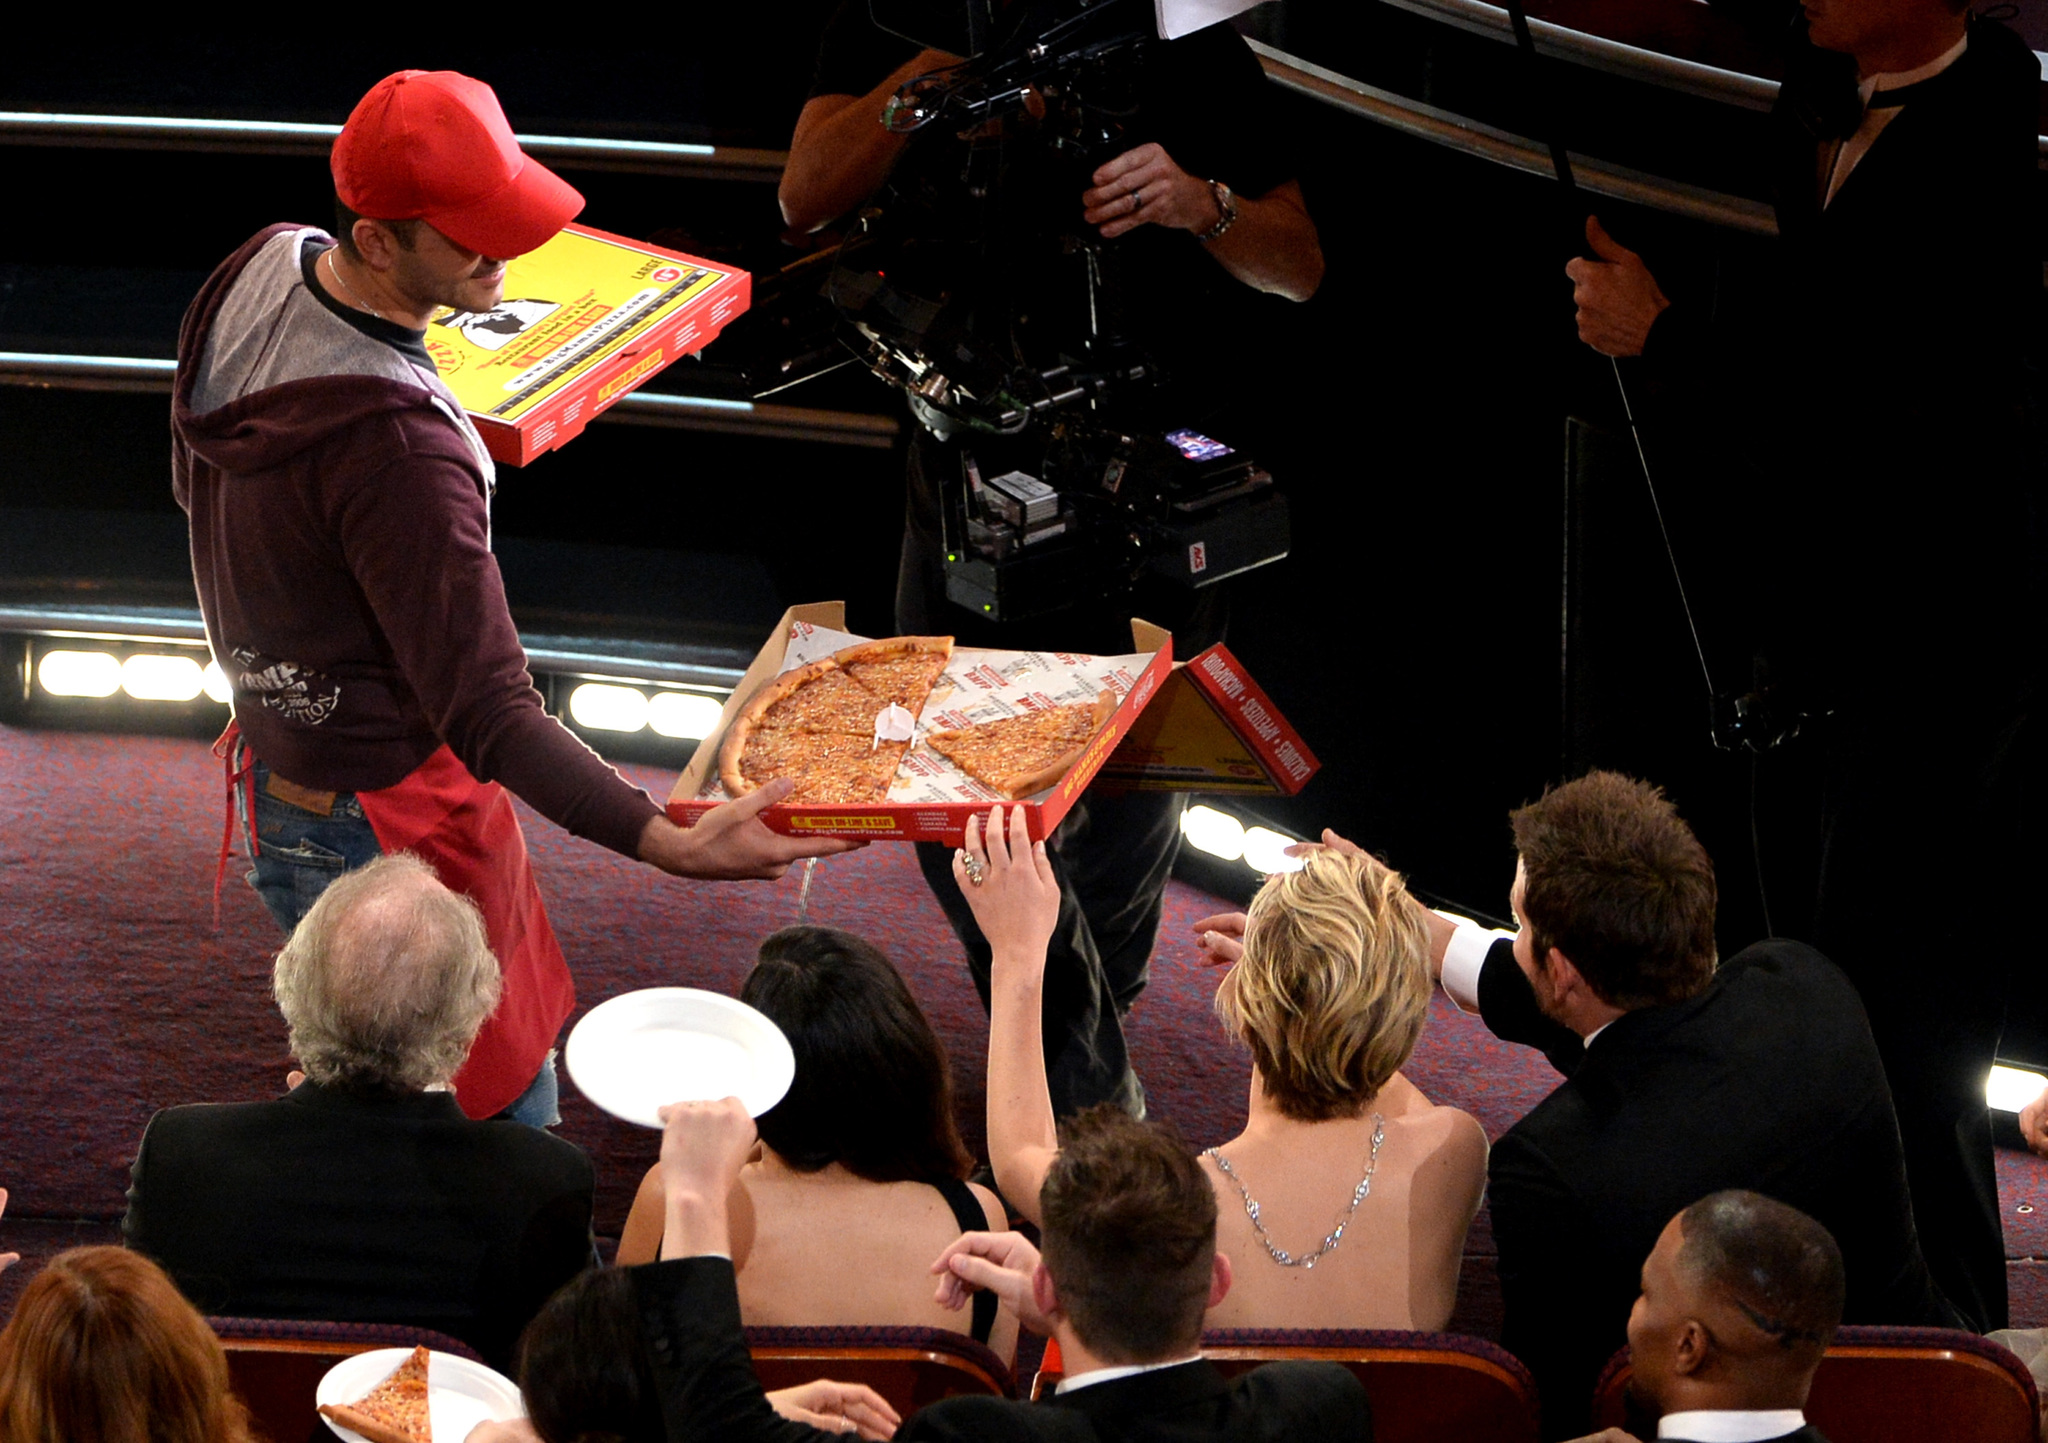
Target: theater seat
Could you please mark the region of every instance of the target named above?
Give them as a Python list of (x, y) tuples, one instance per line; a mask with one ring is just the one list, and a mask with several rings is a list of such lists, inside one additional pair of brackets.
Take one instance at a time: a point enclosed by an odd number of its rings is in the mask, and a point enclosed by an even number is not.
[(225, 1348), (232, 1390), (247, 1406), (256, 1431), (276, 1443), (297, 1443), (324, 1433), (314, 1400), (319, 1379), (342, 1358), (379, 1348), (419, 1346), (481, 1362), (480, 1355), (464, 1342), (433, 1330), (380, 1324), (214, 1317), (206, 1320)]
[[(1228, 1376), (1266, 1363), (1291, 1359), (1336, 1362), (1350, 1369), (1363, 1383), (1372, 1407), (1374, 1443), (1440, 1443), (1453, 1439), (1484, 1439), (1507, 1443), (1535, 1443), (1540, 1431), (1534, 1382), (1521, 1362), (1490, 1341), (1454, 1334), (1392, 1330), (1280, 1330), (1238, 1329), (1205, 1332), (1201, 1352)], [(1033, 1398), (1049, 1393), (1061, 1377), (1051, 1365), (1033, 1381)], [(1058, 1365), (1057, 1350), (1048, 1348), (1047, 1364)]]
[(824, 1377), (871, 1386), (905, 1417), (930, 1403), (955, 1395), (1015, 1396), (1011, 1370), (993, 1350), (962, 1333), (922, 1327), (748, 1327), (744, 1333), (762, 1386), (771, 1391)]
[[(1884, 1443), (1903, 1438), (1943, 1439), (1943, 1443), (2036, 1443), (2039, 1433), (2037, 1388), (2027, 1369), (2008, 1349), (1974, 1334), (1940, 1328), (1841, 1327), (1818, 1369), (1806, 1410), (1808, 1420), (1834, 1443)], [(1630, 1419), (1625, 1393), (1631, 1374), (1626, 1348), (1609, 1361), (1594, 1391), (1593, 1428), (1644, 1425), (1641, 1418)]]

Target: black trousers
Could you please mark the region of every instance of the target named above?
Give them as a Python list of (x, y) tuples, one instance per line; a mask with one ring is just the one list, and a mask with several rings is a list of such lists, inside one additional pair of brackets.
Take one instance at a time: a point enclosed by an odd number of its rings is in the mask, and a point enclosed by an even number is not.
[(1975, 1331), (2007, 1326), (2007, 1275), (1985, 1082), (1995, 1056), (2029, 930), (2023, 920), (2040, 879), (2038, 724), (2023, 701), (1959, 705), (1935, 735), (1889, 733), (1850, 710), (1830, 724), (1825, 742), (1820, 881), (1814, 929), (1815, 944), (1848, 973), (1863, 997), (1894, 1098), (1921, 1248), (1936, 1282)]
[[(1047, 958), (1043, 1021), (1048, 1080), (1054, 1111), (1063, 1117), (1105, 1101), (1143, 1115), (1144, 1090), (1130, 1066), (1121, 1022), (1146, 984), (1168, 880), (1181, 842), (1179, 822), (1187, 798), (1181, 793), (1111, 793), (1090, 789), (1064, 818), (1047, 844), (1062, 889), (1061, 912)], [(960, 465), (958, 449), (921, 433), (911, 442), (907, 474), (909, 496), (894, 618), (900, 634), (955, 634), (963, 644), (1012, 649), (1043, 647), (1117, 655), (1131, 649), (1129, 618), (1136, 614), (1173, 629), (1177, 658), (1219, 641), (1228, 615), (1221, 589), (1080, 601), (1058, 614), (995, 626), (946, 601), (938, 517), (940, 471)], [(952, 847), (919, 844), (920, 867), (958, 937), (985, 1008), (988, 1004), (991, 953), (951, 874)]]

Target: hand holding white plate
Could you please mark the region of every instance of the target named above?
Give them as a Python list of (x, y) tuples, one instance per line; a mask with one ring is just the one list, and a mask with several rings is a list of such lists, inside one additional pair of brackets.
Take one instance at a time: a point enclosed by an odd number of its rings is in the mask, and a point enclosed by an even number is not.
[(597, 1106), (631, 1123), (659, 1129), (658, 1110), (669, 1103), (739, 1097), (750, 1116), (758, 1116), (782, 1098), (794, 1077), (794, 1057), (787, 1040), (771, 1020), (752, 1007), (720, 994), (693, 988), (654, 988), (623, 994), (594, 1007), (571, 1031), (563, 1055), (572, 1082)]
[[(516, 1383), (484, 1365), (449, 1353), (433, 1352), (429, 1355), (428, 1398), (431, 1429), (436, 1440), (462, 1440), (482, 1421), (512, 1421), (526, 1415)], [(316, 1390), (316, 1404), (343, 1406), (355, 1404), (385, 1380), (414, 1350), (400, 1347), (371, 1350), (342, 1359), (321, 1378)], [(348, 1443), (367, 1443), (361, 1435), (321, 1414), (328, 1427)]]

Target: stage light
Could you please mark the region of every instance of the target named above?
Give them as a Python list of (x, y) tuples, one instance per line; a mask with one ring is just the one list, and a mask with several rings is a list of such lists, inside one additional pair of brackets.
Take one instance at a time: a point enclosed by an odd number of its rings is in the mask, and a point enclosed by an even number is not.
[(66, 650), (53, 650), (43, 654), (37, 666), (37, 679), (46, 692), (59, 696), (102, 698), (110, 696), (121, 688), (122, 668), (117, 658), (107, 653)]
[(202, 686), (205, 693), (211, 700), (221, 704), (229, 704), (232, 700), (232, 688), (230, 683), (216, 661), (208, 660), (202, 672)]
[(202, 670), (197, 660), (189, 656), (138, 653), (130, 656), (121, 664), (121, 689), (136, 700), (183, 702), (190, 701), (199, 696), (204, 686)]
[(720, 699), (699, 692), (662, 691), (655, 694), (648, 705), (647, 724), (654, 732), (665, 737), (688, 739), (700, 739), (710, 734), (716, 727), (723, 709)]
[(1262, 826), (1254, 826), (1244, 831), (1242, 841), (1242, 858), (1251, 869), (1264, 875), (1301, 870), (1306, 865), (1305, 858), (1287, 855), (1285, 849), (1296, 844), (1298, 839)]
[(2039, 1096), (2048, 1082), (2048, 1077), (2040, 1073), (1994, 1064), (1988, 1075), (1985, 1089), (1986, 1105), (1995, 1110), (2017, 1113)]
[(1180, 819), (1183, 835), (1189, 844), (1204, 852), (1226, 860), (1238, 860), (1244, 856), (1246, 836), (1242, 822), (1229, 814), (1204, 805), (1195, 805), (1187, 808)]
[(647, 696), (636, 688), (598, 683), (585, 683), (577, 687), (571, 695), (569, 706), (570, 715), (577, 724), (588, 729), (627, 733), (640, 731), (648, 724), (649, 704)]

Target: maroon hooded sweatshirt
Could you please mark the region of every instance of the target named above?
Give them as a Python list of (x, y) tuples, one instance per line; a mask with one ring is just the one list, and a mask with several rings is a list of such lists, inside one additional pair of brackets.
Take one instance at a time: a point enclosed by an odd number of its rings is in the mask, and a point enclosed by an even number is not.
[(491, 463), (461, 407), (437, 376), (416, 332), (346, 310), (309, 283), (312, 261), (331, 240), (313, 228), (277, 225), (255, 236), (210, 276), (181, 325), (173, 413), (174, 495), (190, 518), (193, 568), (211, 647), (233, 687), (236, 716), (254, 754), (281, 776), (306, 788), (351, 792), (396, 786), (444, 742), (479, 781), (498, 781), (564, 829), (632, 858), (645, 822), (660, 809), (549, 715), (533, 686), (490, 544)]

